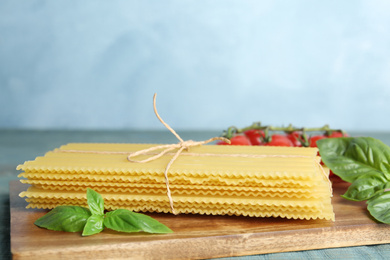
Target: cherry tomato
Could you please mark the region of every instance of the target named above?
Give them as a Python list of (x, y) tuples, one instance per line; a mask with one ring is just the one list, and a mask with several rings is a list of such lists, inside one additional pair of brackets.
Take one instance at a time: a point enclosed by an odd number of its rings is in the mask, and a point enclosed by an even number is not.
[(333, 132), (328, 136), (331, 138), (344, 137), (348, 137), (348, 134), (336, 131), (334, 132)]
[(263, 145), (267, 146), (293, 146), (293, 143), (286, 137), (288, 136), (277, 134), (275, 134), (271, 136), (271, 140)]
[[(249, 139), (244, 135), (235, 135), (229, 140), (231, 141), (230, 145), (247, 145), (251, 145), (251, 143)], [(217, 143), (219, 145), (229, 145), (228, 143), (222, 141)]]
[(301, 134), (298, 132), (293, 132), (286, 134), (286, 136), (293, 144), (293, 146), (297, 147), (301, 147), (302, 145), (302, 144), (299, 140)]
[(264, 132), (260, 130), (255, 129), (251, 129), (244, 132), (245, 136), (249, 139), (251, 144), (254, 145), (261, 145), (262, 143), (262, 139), (264, 136)]
[(318, 135), (310, 137), (309, 146), (312, 147), (317, 147), (316, 141), (320, 140), (321, 139), (327, 138), (326, 136), (322, 135)]

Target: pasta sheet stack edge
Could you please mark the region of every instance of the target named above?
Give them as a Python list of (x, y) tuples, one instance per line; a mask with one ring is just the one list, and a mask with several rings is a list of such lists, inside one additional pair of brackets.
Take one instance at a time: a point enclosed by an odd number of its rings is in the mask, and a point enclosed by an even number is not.
[[(334, 220), (334, 214), (331, 202), (332, 192), (328, 176), (329, 170), (319, 164), (320, 160), (317, 148), (203, 145), (182, 152), (169, 169), (167, 174), (174, 208), (177, 213), (209, 214), (214, 215), (239, 215), (257, 217), (277, 217), (297, 219), (317, 219)], [(24, 171), (19, 175), (21, 182), (31, 185), (19, 195), (28, 201), (28, 208), (51, 209), (60, 205), (73, 205), (86, 206), (86, 189), (91, 188), (103, 195), (106, 210), (123, 208), (139, 212), (171, 212), (164, 175), (166, 167), (174, 155), (174, 151), (154, 160), (144, 163), (128, 162), (127, 154), (155, 146), (154, 144), (71, 143), (49, 152), (42, 156), (18, 166), (17, 169)], [(137, 156), (137, 160), (148, 159), (154, 153)]]

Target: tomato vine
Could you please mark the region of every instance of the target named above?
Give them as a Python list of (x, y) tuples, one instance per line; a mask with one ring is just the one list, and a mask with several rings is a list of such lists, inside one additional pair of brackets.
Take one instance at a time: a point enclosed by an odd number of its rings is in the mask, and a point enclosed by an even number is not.
[[(316, 147), (316, 141), (325, 138), (345, 137), (349, 135), (344, 130), (331, 128), (327, 125), (320, 127), (311, 128), (299, 127), (295, 127), (291, 124), (286, 127), (277, 127), (269, 125), (263, 125), (259, 122), (256, 122), (249, 126), (241, 128), (239, 128), (232, 126), (223, 132), (222, 136), (231, 140), (231, 145), (254, 145), (277, 146), (313, 147)], [(217, 144), (223, 144), (222, 142)]]

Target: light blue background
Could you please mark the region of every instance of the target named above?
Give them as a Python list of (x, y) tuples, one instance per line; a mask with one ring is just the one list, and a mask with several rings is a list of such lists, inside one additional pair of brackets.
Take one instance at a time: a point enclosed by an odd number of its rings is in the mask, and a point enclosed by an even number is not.
[(232, 1), (226, 0), (202, 1), (26, 1), (2, 0), (0, 6), (0, 128), (69, 129), (163, 129), (152, 110), (152, 95), (157, 92), (157, 108), (163, 119), (175, 129), (213, 129), (222, 130), (232, 125), (243, 127), (256, 121), (277, 126), (286, 125), (313, 127), (328, 124), (332, 127), (348, 130), (390, 131), (390, 1), (303, 1)]

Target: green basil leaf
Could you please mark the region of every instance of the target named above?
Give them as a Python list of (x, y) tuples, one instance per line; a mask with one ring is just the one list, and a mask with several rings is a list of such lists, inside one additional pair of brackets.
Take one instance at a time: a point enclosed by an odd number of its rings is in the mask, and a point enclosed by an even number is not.
[(106, 213), (106, 218), (105, 216), (104, 223), (105, 227), (121, 232), (135, 232), (142, 231), (150, 233), (172, 233), (173, 231), (166, 226), (154, 219), (146, 215), (140, 213), (136, 213), (129, 210), (123, 209), (119, 209)]
[(119, 209), (117, 210), (111, 211), (106, 213), (106, 216), (104, 220), (104, 226), (110, 229), (121, 232), (138, 232), (143, 230), (138, 226), (137, 226), (133, 216), (132, 217), (131, 211), (123, 209)]
[(104, 215), (104, 201), (101, 195), (95, 191), (89, 188), (87, 190), (87, 202), (90, 210), (93, 215)]
[(377, 220), (383, 223), (390, 224), (390, 191), (383, 191), (375, 196), (375, 197), (367, 201), (367, 208), (372, 216)]
[(83, 230), (82, 236), (88, 236), (93, 235), (99, 233), (104, 229), (104, 224), (103, 226), (104, 220), (104, 216), (100, 215), (93, 215), (88, 218), (85, 226)]
[(323, 162), (328, 167), (337, 175), (341, 177), (344, 180), (351, 183), (363, 175), (368, 174), (382, 174), (388, 181), (390, 178), (390, 147), (389, 147), (379, 140), (369, 137), (359, 137), (355, 138), (351, 137), (345, 137), (341, 138), (327, 138), (316, 141)]
[(387, 182), (386, 178), (384, 178), (383, 174), (379, 173), (371, 173), (369, 174), (365, 174), (358, 178), (351, 184), (346, 192), (342, 197), (351, 200), (360, 201), (367, 200), (373, 197), (379, 191), (383, 190)]
[(88, 219), (91, 215), (90, 210), (86, 208), (77, 206), (58, 206), (45, 215), (36, 220), (34, 224), (40, 227), (45, 228), (50, 230), (72, 232), (78, 232), (82, 231)]

